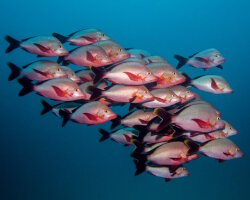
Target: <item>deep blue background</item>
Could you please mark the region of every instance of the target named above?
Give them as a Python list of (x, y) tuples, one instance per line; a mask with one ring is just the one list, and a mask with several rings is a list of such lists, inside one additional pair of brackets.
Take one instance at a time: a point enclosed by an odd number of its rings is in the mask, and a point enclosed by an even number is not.
[[(244, 158), (219, 164), (215, 160), (202, 157), (186, 165), (191, 175), (185, 178), (166, 183), (162, 179), (153, 177), (146, 174), (137, 177), (133, 177), (134, 167), (129, 154), (131, 149), (110, 141), (102, 143), (98, 142), (99, 136), (97, 132), (98, 126), (91, 127), (70, 123), (64, 128), (59, 127), (61, 120), (50, 114), (43, 117), (39, 115), (41, 108), (38, 96), (33, 94), (22, 98), (17, 96), (20, 87), (15, 81), (11, 82), (6, 81), (10, 70), (6, 67), (5, 61), (13, 61), (21, 66), (37, 59), (19, 49), (8, 55), (3, 54), (7, 44), (4, 40), (0, 40), (0, 92), (1, 109), (0, 136), (0, 200), (36, 200), (59, 199), (63, 200), (94, 199), (190, 199), (194, 200), (199, 199), (250, 199), (249, 193), (250, 165), (249, 103), (250, 93), (249, 79), (250, 35), (250, 3), (246, 0), (216, 0), (202, 1), (198, 0), (160, 1), (133, 0), (119, 1), (76, 0), (66, 1), (61, 0), (53, 1), (46, 0), (40, 1), (0, 0), (0, 38), (8, 34), (20, 39), (41, 34), (49, 34), (55, 31), (65, 35), (82, 28), (99, 28), (124, 47), (133, 47), (146, 49), (156, 55), (161, 55), (174, 65), (173, 53), (177, 53), (187, 56), (204, 49), (212, 47), (219, 49), (226, 58), (224, 70), (214, 69), (207, 71), (187, 67), (183, 69), (192, 76), (208, 73), (214, 73), (222, 75), (227, 79), (234, 91), (233, 95), (215, 95), (198, 92), (202, 97), (213, 104), (216, 108), (222, 112), (222, 117), (231, 123), (239, 131), (238, 135), (232, 138), (245, 154)], [(119, 112), (125, 112), (123, 107)]]

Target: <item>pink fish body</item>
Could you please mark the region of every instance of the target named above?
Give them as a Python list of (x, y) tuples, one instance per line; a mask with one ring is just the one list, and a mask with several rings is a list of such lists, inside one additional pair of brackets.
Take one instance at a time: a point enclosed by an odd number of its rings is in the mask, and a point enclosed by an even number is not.
[(177, 96), (182, 100), (179, 102), (184, 103), (190, 101), (190, 100), (195, 98), (196, 96), (196, 94), (192, 92), (185, 87), (180, 85), (175, 85), (177, 86), (174, 86), (170, 88), (169, 89), (173, 92), (175, 92), (173, 93)]
[(148, 108), (166, 107), (168, 107), (180, 102), (180, 98), (174, 94), (171, 90), (167, 89), (154, 89), (156, 90), (152, 90), (151, 93), (154, 97), (154, 100), (147, 102), (143, 103), (142, 106)]
[(198, 158), (198, 156), (199, 155), (195, 154), (189, 156), (187, 155), (189, 150), (188, 146), (182, 142), (171, 142), (162, 145), (156, 148), (151, 154), (147, 155), (147, 160), (155, 164), (162, 165), (179, 165), (191, 160)]
[(130, 54), (123, 49), (120, 45), (115, 42), (111, 40), (102, 40), (104, 41), (100, 41), (93, 44), (97, 46), (98, 46), (104, 49), (104, 50), (109, 57), (114, 63), (117, 62), (121, 61), (130, 57)]
[(69, 79), (65, 78), (60, 78), (62, 79), (53, 79), (34, 86), (34, 91), (35, 91), (42, 96), (46, 97), (47, 98), (59, 101), (72, 101), (76, 100), (83, 99), (85, 98), (85, 94), (81, 91), (77, 84)]
[(230, 140), (226, 138), (222, 138), (222, 139), (213, 140), (200, 147), (200, 152), (201, 152), (207, 156), (221, 160), (228, 160), (236, 158), (239, 158), (243, 156), (243, 154), (237, 146)]
[(75, 72), (76, 76), (78, 76), (81, 80), (82, 83), (92, 81), (91, 72), (91, 70), (87, 70), (83, 69), (85, 70), (80, 70)]
[(137, 110), (127, 116), (121, 120), (121, 124), (123, 124), (125, 126), (129, 127), (133, 127), (135, 125), (141, 125), (146, 126), (149, 121), (155, 117), (157, 116), (153, 113), (154, 112), (139, 110)]
[(216, 75), (206, 75), (204, 76), (198, 77), (192, 80), (191, 83), (192, 86), (200, 90), (208, 92), (215, 94), (221, 94), (228, 93), (232, 93), (232, 90), (224, 78), (220, 76)]
[(157, 79), (148, 68), (144, 65), (137, 62), (126, 62), (117, 65), (110, 70), (111, 71), (106, 72), (103, 78), (105, 78), (114, 83), (120, 84), (131, 85), (141, 85), (153, 82), (157, 80)]
[(163, 63), (152, 63), (147, 65), (147, 67), (157, 78), (157, 85), (153, 88), (164, 88), (173, 86), (184, 82), (185, 81), (185, 77), (177, 72), (171, 65), (165, 62)]
[(107, 40), (111, 39), (101, 31), (96, 29), (84, 29), (79, 31), (78, 31), (70, 35), (70, 37), (66, 40), (69, 42), (74, 45), (79, 46), (83, 46), (91, 44), (95, 42)]
[(65, 60), (76, 65), (89, 67), (90, 66), (97, 67), (101, 67), (107, 65), (112, 64), (112, 61), (108, 56), (104, 50), (100, 47), (93, 45), (86, 45), (88, 46), (83, 46), (75, 49), (67, 56), (63, 59)]
[(107, 106), (99, 102), (94, 101), (85, 104), (80, 107), (74, 112), (70, 115), (70, 119), (75, 122), (77, 123), (86, 124), (101, 124), (116, 118), (118, 116), (110, 110)]

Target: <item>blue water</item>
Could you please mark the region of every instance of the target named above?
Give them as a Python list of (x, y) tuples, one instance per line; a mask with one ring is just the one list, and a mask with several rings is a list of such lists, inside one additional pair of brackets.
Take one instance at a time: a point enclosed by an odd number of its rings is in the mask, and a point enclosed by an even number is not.
[[(20, 66), (36, 60), (35, 56), (29, 54), (19, 49), (14, 51), (8, 55), (3, 54), (7, 44), (4, 40), (0, 40), (0, 81), (1, 120), (0, 143), (0, 200), (46, 200), (50, 199), (75, 200), (146, 199), (203, 199), (249, 199), (250, 160), (249, 156), (250, 150), (249, 118), (250, 106), (249, 102), (250, 92), (249, 76), (250, 28), (250, 2), (246, 0), (235, 1), (231, 0), (217, 0), (201, 1), (197, 0), (161, 1), (132, 0), (120, 1), (102, 1), (92, 0), (88, 1), (74, 0), (34, 1), (0, 0), (0, 38), (7, 34), (19, 39), (42, 34), (49, 34), (53, 32), (67, 34), (82, 28), (99, 28), (124, 47), (130, 47), (146, 49), (155, 55), (160, 55), (167, 59), (171, 64), (177, 65), (172, 55), (176, 53), (186, 56), (190, 55), (200, 50), (213, 47), (219, 49), (226, 58), (224, 70), (212, 69), (207, 72), (187, 66), (183, 68), (191, 77), (207, 73), (221, 75), (227, 79), (234, 91), (233, 95), (215, 95), (198, 92), (202, 98), (212, 103), (216, 108), (222, 112), (222, 118), (230, 122), (238, 131), (238, 135), (231, 138), (241, 149), (245, 154), (244, 158), (230, 161), (220, 164), (215, 160), (202, 157), (186, 165), (190, 173), (189, 177), (184, 178), (165, 183), (163, 179), (144, 174), (134, 178), (134, 165), (129, 155), (131, 150), (111, 141), (98, 143), (99, 135), (97, 130), (100, 126), (88, 126), (70, 123), (64, 128), (60, 127), (61, 120), (50, 114), (42, 117), (39, 115), (41, 108), (39, 96), (33, 94), (20, 98), (16, 95), (21, 87), (15, 82), (7, 82), (9, 70), (4, 62), (12, 61)], [(125, 108), (119, 108), (118, 112), (126, 112)], [(107, 128), (109, 123), (101, 126)]]

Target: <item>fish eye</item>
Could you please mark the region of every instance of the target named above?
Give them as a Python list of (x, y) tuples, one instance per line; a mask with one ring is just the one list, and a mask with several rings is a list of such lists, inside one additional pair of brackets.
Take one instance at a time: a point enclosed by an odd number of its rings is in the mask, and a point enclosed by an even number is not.
[(57, 46), (60, 48), (62, 48), (62, 45), (60, 44)]
[(176, 75), (176, 72), (173, 72), (173, 75)]
[(237, 147), (235, 150), (238, 152), (241, 150)]
[(187, 94), (191, 93), (189, 92), (191, 91), (186, 91)]
[(229, 127), (230, 130), (232, 130), (232, 127)]
[(217, 117), (217, 120), (220, 120), (220, 117)]
[(174, 96), (172, 93), (171, 97), (173, 98)]
[(151, 72), (147, 72), (147, 75), (151, 75)]
[(60, 68), (57, 68), (58, 73), (60, 70)]
[(215, 57), (219, 57), (221, 56), (217, 53), (216, 52)]
[(121, 50), (123, 49), (119, 48), (119, 52), (123, 51)]
[(100, 35), (103, 37), (106, 35), (103, 33)]
[(105, 113), (108, 113), (108, 110), (104, 110)]

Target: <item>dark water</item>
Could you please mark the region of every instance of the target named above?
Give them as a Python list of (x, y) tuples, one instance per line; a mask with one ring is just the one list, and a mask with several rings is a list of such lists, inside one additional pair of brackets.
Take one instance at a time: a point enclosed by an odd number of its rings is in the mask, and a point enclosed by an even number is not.
[[(21, 50), (17, 50), (8, 55), (3, 54), (7, 45), (4, 40), (0, 39), (0, 71), (1, 126), (0, 137), (0, 200), (37, 200), (58, 199), (62, 200), (99, 199), (103, 200), (118, 199), (214, 199), (250, 199), (249, 191), (250, 137), (249, 131), (250, 93), (249, 78), (250, 26), (250, 1), (244, 0), (177, 1), (98, 1), (94, 0), (86, 1), (75, 0), (67, 1), (36, 1), (0, 0), (0, 37), (9, 34), (19, 39), (40, 34), (49, 34), (55, 31), (65, 35), (82, 28), (99, 28), (124, 47), (133, 47), (146, 49), (156, 55), (161, 55), (174, 65), (173, 53), (177, 53), (187, 56), (204, 49), (212, 47), (219, 49), (226, 58), (224, 70), (216, 69), (209, 70), (207, 73), (223, 75), (229, 82), (234, 91), (233, 95), (215, 95), (199, 92), (202, 98), (210, 102), (222, 112), (222, 118), (228, 121), (238, 130), (238, 134), (232, 138), (245, 154), (244, 158), (218, 164), (215, 160), (202, 157), (188, 164), (187, 169), (191, 172), (189, 177), (166, 183), (161, 179), (145, 174), (138, 177), (133, 177), (134, 167), (129, 155), (131, 149), (110, 141), (99, 143), (97, 129), (101, 126), (87, 126), (70, 123), (64, 128), (60, 127), (61, 120), (49, 114), (45, 117), (40, 116), (40, 97), (33, 94), (22, 98), (16, 97), (20, 87), (16, 82), (7, 82), (9, 70), (4, 62), (10, 60), (20, 65), (36, 60), (35, 56), (27, 54)], [(186, 67), (183, 69), (192, 76), (204, 74), (203, 70)], [(119, 108), (117, 112), (126, 112), (125, 108)], [(102, 126), (107, 128), (109, 123)]]

